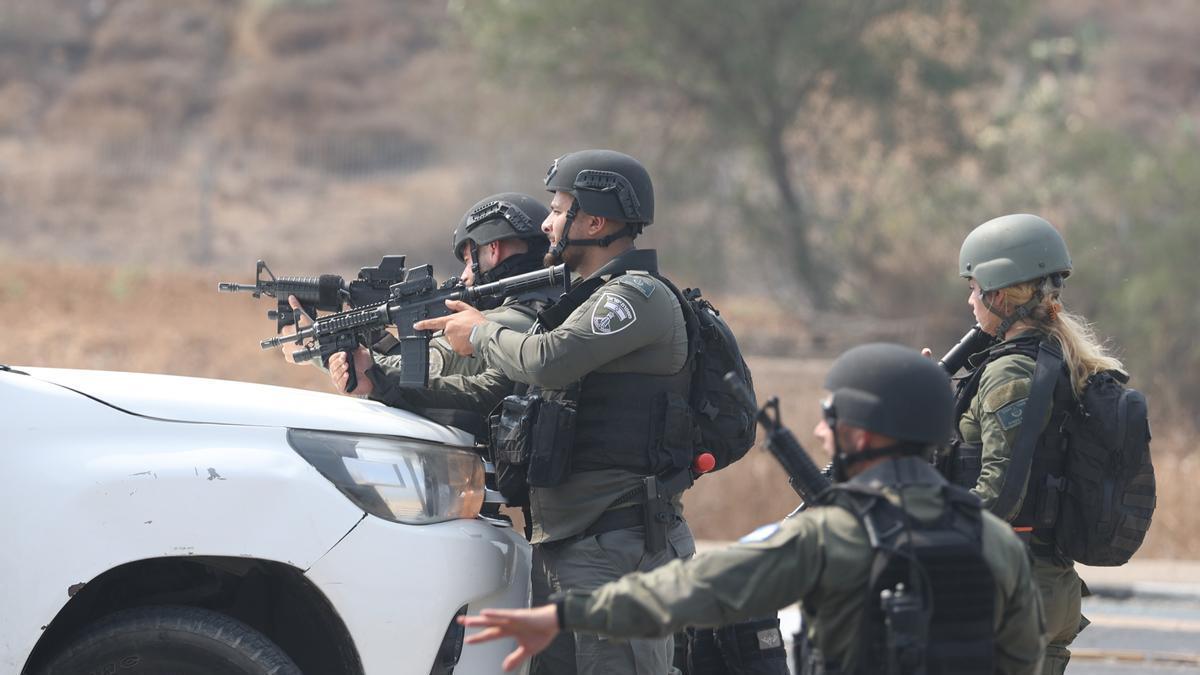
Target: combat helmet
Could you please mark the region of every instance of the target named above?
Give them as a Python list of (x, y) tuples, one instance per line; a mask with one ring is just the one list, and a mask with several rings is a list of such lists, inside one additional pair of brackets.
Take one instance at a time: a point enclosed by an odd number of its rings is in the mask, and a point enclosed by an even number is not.
[(1063, 237), (1047, 220), (1033, 214), (1011, 214), (990, 220), (972, 230), (965, 239), (960, 250), (959, 263), (960, 277), (974, 278), (982, 293), (1040, 278), (1056, 275), (1061, 279), (1069, 276), (1072, 268), (1070, 257)]
[(1003, 339), (1009, 328), (1016, 322), (1030, 315), (1044, 297), (1043, 288), (1047, 282), (1054, 289), (1060, 289), (1073, 268), (1065, 241), (1059, 232), (1046, 219), (1030, 214), (1012, 214), (992, 219), (978, 226), (967, 235), (960, 250), (959, 263), (960, 276), (974, 279), (981, 294), (1026, 282), (1045, 279), (1029, 300), (1006, 315), (998, 311), (986, 295), (982, 298), (984, 306), (1002, 320), (997, 330), (997, 337)]
[[(569, 193), (573, 198), (572, 207), (568, 212), (563, 234), (553, 252), (559, 256), (568, 244), (606, 246), (616, 239), (626, 236), (633, 237), (654, 221), (654, 192), (649, 173), (639, 161), (628, 155), (616, 151), (595, 149), (569, 153), (556, 159), (549, 168), (544, 182), (548, 191)], [(621, 231), (596, 240), (569, 240), (569, 230), (578, 210), (625, 224)]]
[[(527, 194), (512, 192), (506, 192), (489, 196), (478, 202), (464, 214), (452, 236), (452, 250), (459, 261), (465, 261), (464, 249), (469, 246), (472, 254), (472, 274), (475, 284), (488, 283), (522, 271), (530, 271), (538, 267), (549, 245), (548, 239), (541, 229), (542, 222), (550, 215), (548, 209), (537, 199)], [(494, 268), (485, 272), (479, 268), (479, 247), (503, 239), (521, 239), (529, 241), (529, 250), (525, 253), (514, 255), (502, 261)]]
[(846, 455), (839, 446), (834, 455), (834, 473), (841, 480), (845, 480), (845, 468), (856, 462), (888, 455), (918, 454), (930, 446), (943, 444), (951, 438), (954, 425), (954, 398), (947, 372), (915, 350), (897, 344), (873, 343), (852, 348), (838, 357), (827, 375), (824, 386), (833, 395), (824, 407), (827, 422), (832, 429), (839, 422), (897, 439), (897, 445)]

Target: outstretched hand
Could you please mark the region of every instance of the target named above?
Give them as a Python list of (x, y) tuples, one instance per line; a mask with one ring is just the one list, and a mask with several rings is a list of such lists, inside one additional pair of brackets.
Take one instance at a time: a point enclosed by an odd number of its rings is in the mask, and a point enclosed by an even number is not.
[(470, 334), (474, 327), (487, 321), (483, 314), (472, 306), (464, 302), (455, 300), (446, 300), (446, 306), (455, 313), (450, 315), (416, 322), (413, 326), (416, 330), (443, 331), (445, 337), (455, 352), (464, 356), (473, 355), (474, 349), (470, 341)]
[(559, 632), (556, 605), (545, 605), (537, 608), (516, 610), (484, 609), (480, 615), (460, 617), (458, 623), (469, 628), (483, 628), (485, 629), (466, 638), (466, 644), (477, 644), (511, 637), (517, 641), (517, 648), (504, 659), (502, 666), (505, 672), (513, 670), (526, 660), (547, 648)]

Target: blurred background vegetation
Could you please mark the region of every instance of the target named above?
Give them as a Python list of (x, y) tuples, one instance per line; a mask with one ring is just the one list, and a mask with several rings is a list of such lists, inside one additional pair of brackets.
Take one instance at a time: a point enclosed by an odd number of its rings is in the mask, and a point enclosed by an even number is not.
[[(10, 320), (0, 344), (0, 362), (153, 370), (295, 383), (277, 364), (247, 350), (240, 365), (220, 366), (232, 342), (252, 344), (262, 331), (229, 328), (228, 318), (266, 308), (211, 292), (216, 277), (249, 278), (254, 258), (265, 257), (278, 274), (352, 273), (389, 252), (432, 263), (440, 278), (458, 272), (447, 241), (463, 210), (486, 194), (509, 189), (541, 194), (541, 178), (553, 157), (585, 147), (611, 147), (639, 156), (655, 177), (659, 219), (645, 234), (673, 278), (717, 297), (747, 349), (775, 372), (820, 373), (821, 367), (791, 371), (773, 359), (824, 359), (858, 342), (883, 338), (944, 351), (970, 324), (965, 284), (955, 276), (957, 247), (970, 228), (1004, 212), (1039, 212), (1065, 232), (1076, 266), (1064, 300), (1094, 321), (1150, 396), (1165, 462), (1188, 461), (1200, 389), (1200, 188), (1200, 49), (1200, 4), (1187, 0), (1136, 3), (1119, 0), (765, 0), (737, 3), (715, 0), (573, 2), (569, 0), (0, 0), (0, 266), (6, 271), (0, 301)], [(112, 317), (165, 330), (132, 347)], [(173, 287), (173, 279), (195, 280), (161, 303), (146, 298)], [(33, 311), (43, 330), (26, 330), (18, 314)]]

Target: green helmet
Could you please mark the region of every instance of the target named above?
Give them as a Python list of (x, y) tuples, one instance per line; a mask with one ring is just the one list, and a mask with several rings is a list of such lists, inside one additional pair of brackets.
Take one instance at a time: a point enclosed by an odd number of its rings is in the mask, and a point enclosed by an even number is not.
[(838, 357), (826, 377), (825, 388), (832, 393), (831, 409), (826, 413), (852, 426), (885, 435), (900, 441), (928, 445), (942, 444), (949, 440), (953, 432), (955, 402), (947, 372), (915, 350), (897, 344), (873, 343), (852, 348)]
[(1071, 262), (1065, 241), (1056, 229), (1045, 219), (1032, 214), (1012, 214), (990, 220), (977, 227), (967, 235), (960, 250), (959, 271), (961, 276), (975, 279), (981, 291), (987, 292), (1044, 277), (1057, 275), (1059, 281), (1071, 272)]
[(541, 229), (542, 222), (550, 215), (547, 207), (530, 195), (512, 192), (507, 192), (489, 196), (475, 204), (462, 218), (452, 237), (453, 252), (460, 261), (465, 261), (463, 247), (469, 241), (478, 247), (499, 240), (516, 238), (530, 240), (531, 247), (544, 252), (548, 245), (548, 239)]
[(610, 150), (586, 150), (566, 154), (556, 159), (548, 171), (544, 182), (549, 192), (568, 192), (575, 197), (581, 209), (587, 213), (635, 226), (643, 226), (652, 223), (654, 215), (654, 196), (652, 182), (646, 169), (639, 161), (628, 155)]

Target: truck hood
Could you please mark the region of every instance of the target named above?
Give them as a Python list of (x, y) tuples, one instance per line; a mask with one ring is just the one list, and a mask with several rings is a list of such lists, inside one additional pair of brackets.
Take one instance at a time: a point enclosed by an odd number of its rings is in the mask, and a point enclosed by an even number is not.
[(465, 432), (438, 424), (415, 414), (368, 400), (277, 386), (203, 378), (105, 371), (26, 367), (17, 367), (21, 371), (41, 380), (69, 389), (128, 413), (168, 421), (230, 425), (283, 427), (397, 436), (461, 446), (472, 446), (473, 438)]

